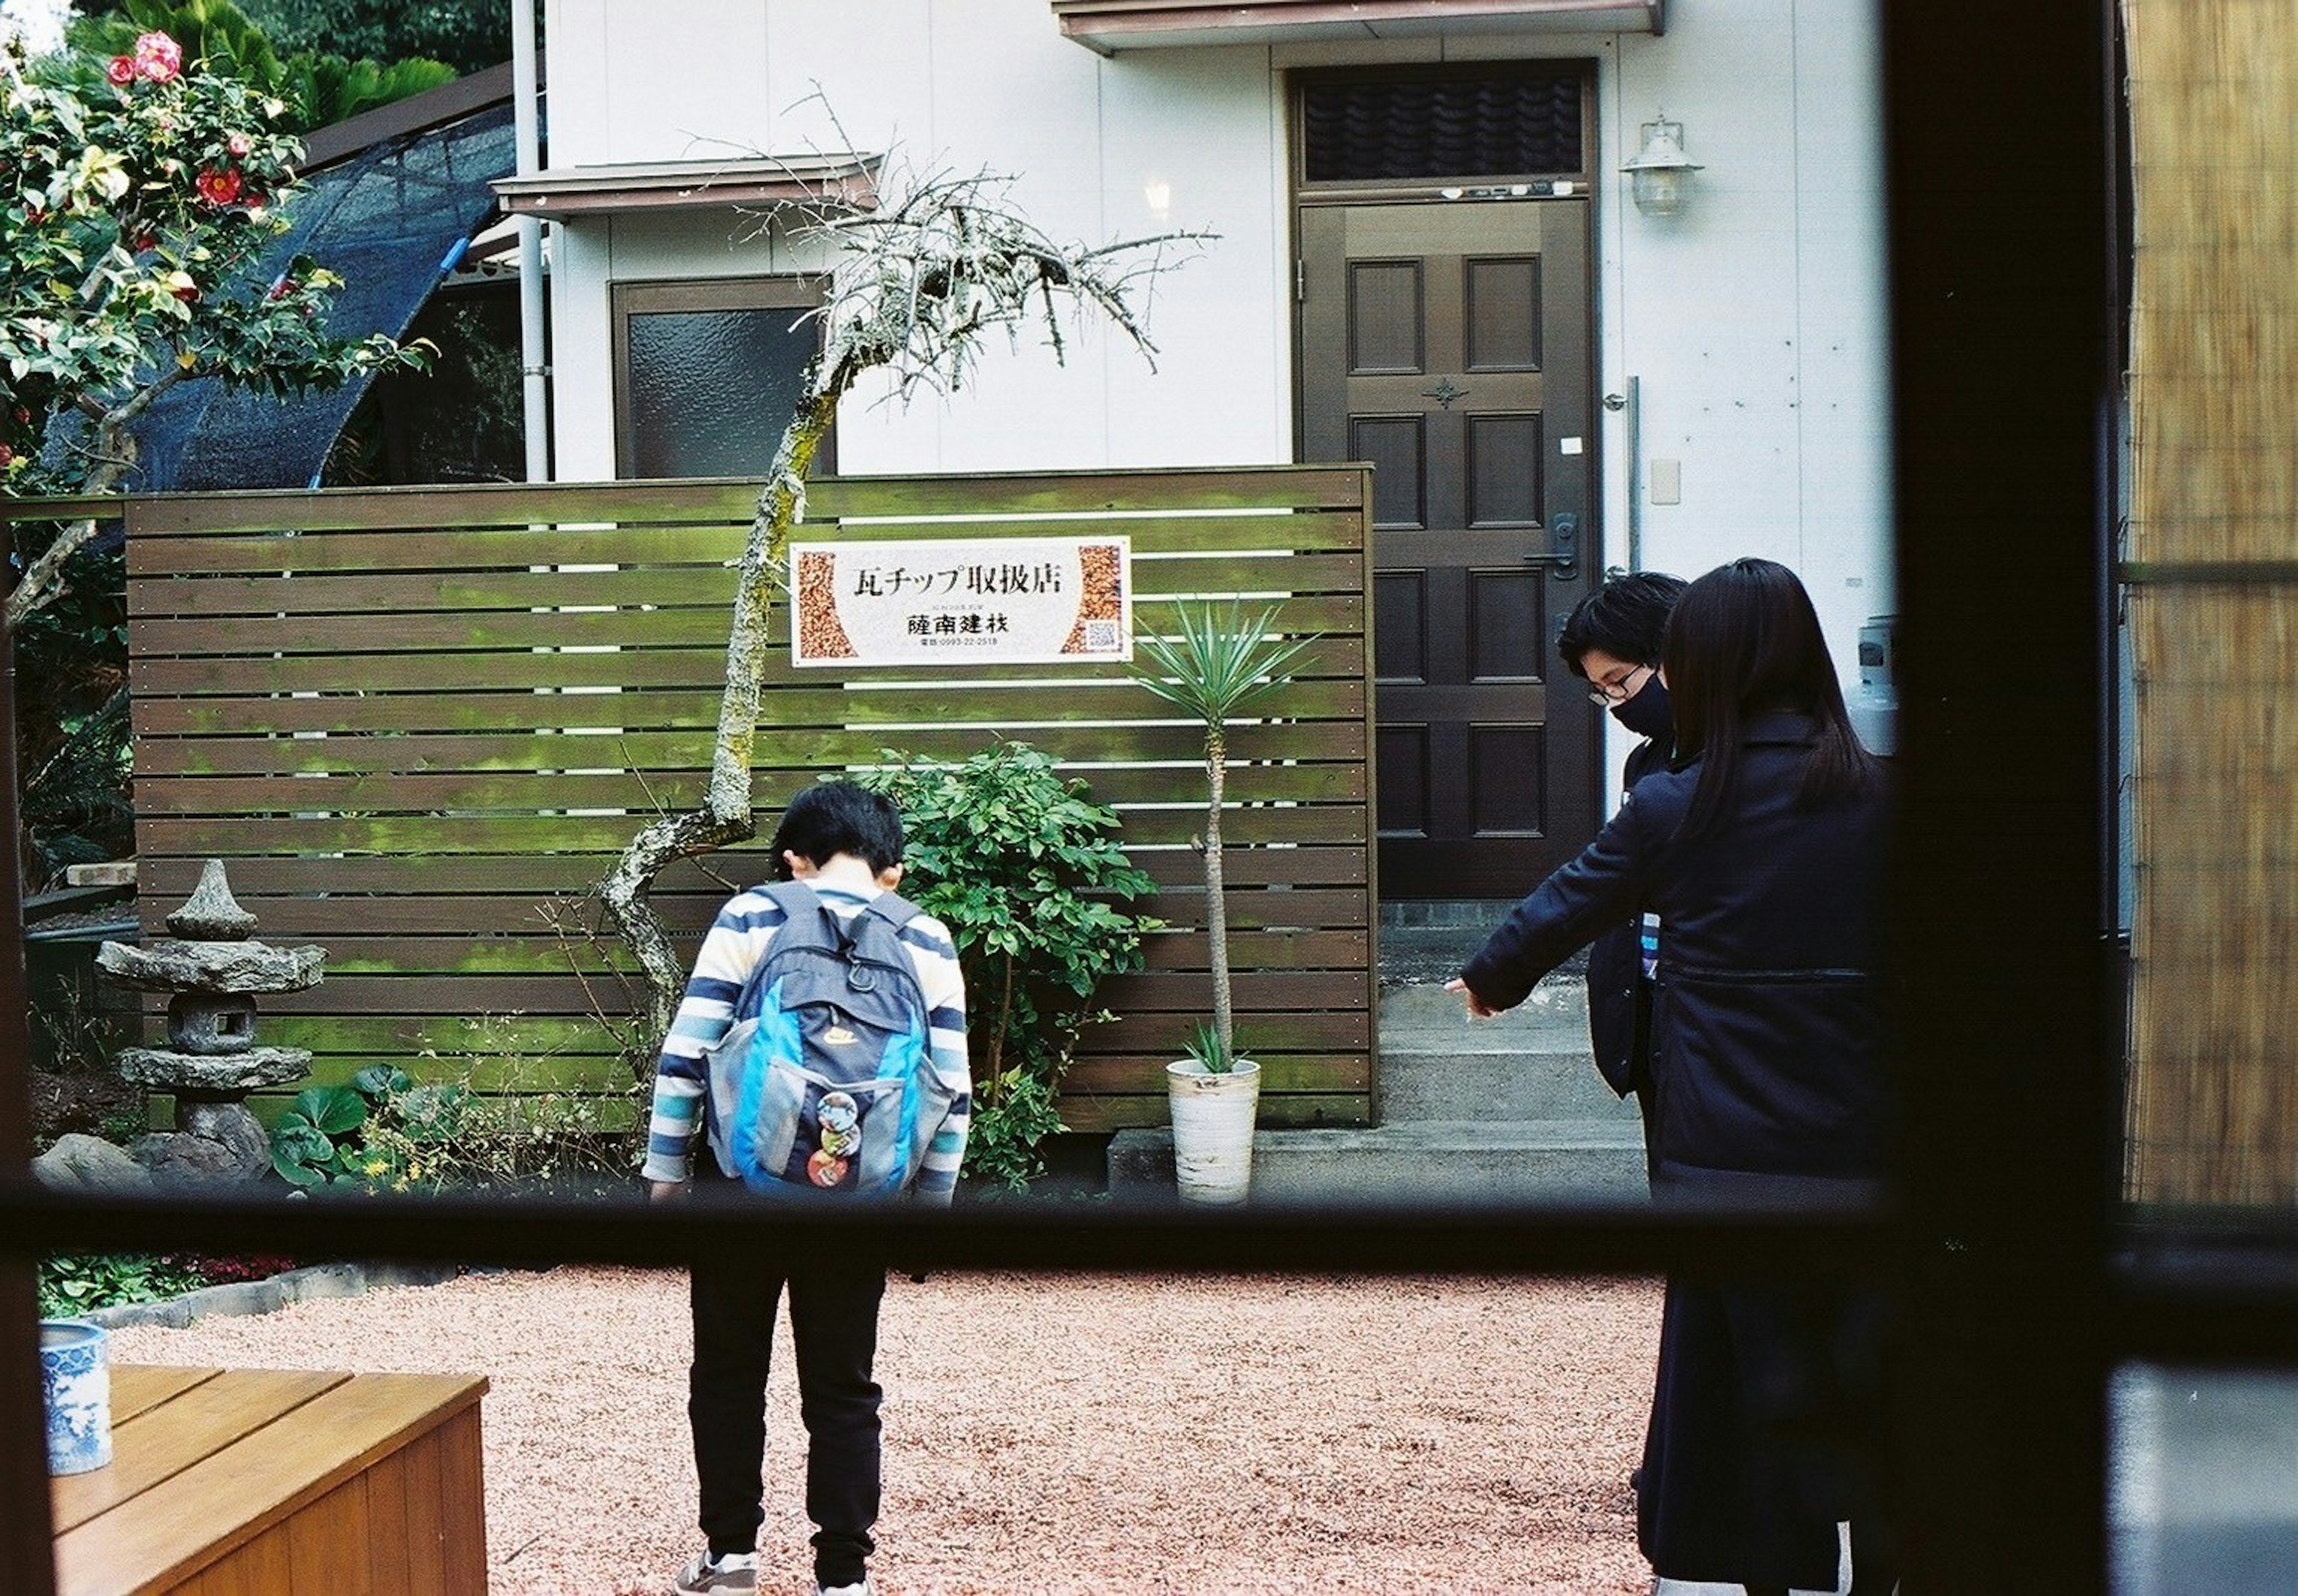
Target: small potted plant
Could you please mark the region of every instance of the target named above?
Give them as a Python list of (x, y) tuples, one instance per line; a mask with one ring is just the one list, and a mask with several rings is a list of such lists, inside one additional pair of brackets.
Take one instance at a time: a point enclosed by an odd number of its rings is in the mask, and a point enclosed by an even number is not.
[(1214, 1010), (1211, 1024), (1201, 1023), (1186, 1057), (1167, 1066), (1178, 1181), (1184, 1200), (1203, 1203), (1238, 1203), (1247, 1196), (1260, 1075), (1259, 1063), (1237, 1056), (1227, 941), (1221, 828), (1229, 721), (1291, 680), (1288, 672), (1313, 640), (1284, 637), (1276, 604), (1249, 615), (1240, 600), (1225, 604), (1185, 600), (1175, 604), (1175, 636), (1139, 638), (1138, 648), (1147, 663), (1134, 673), (1138, 682), (1202, 724), (1209, 803), (1202, 843), (1205, 883), (1204, 922), (1208, 940)]

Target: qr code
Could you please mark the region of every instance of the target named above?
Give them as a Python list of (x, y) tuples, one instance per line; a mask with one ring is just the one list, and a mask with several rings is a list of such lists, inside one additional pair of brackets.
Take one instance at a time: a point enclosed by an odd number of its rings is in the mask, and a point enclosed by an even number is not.
[(1110, 620), (1089, 620), (1084, 623), (1084, 637), (1086, 650), (1090, 653), (1116, 652), (1122, 647), (1119, 623)]

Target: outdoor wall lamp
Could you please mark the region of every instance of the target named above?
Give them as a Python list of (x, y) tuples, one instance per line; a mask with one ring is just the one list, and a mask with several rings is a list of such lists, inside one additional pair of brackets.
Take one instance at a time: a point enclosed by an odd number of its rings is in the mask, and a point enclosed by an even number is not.
[(1690, 174), (1702, 169), (1700, 164), (1690, 160), (1682, 146), (1682, 124), (1663, 118), (1641, 126), (1644, 142), (1641, 151), (1620, 168), (1632, 178), (1631, 196), (1639, 211), (1649, 216), (1666, 216), (1677, 213), (1682, 208), (1690, 185)]

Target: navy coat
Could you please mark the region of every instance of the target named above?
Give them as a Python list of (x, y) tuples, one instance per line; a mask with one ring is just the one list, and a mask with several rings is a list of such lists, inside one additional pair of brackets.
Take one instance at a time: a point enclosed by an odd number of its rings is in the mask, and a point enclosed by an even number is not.
[[(1521, 902), (1462, 972), (1467, 986), (1488, 1005), (1510, 1008), (1575, 948), (1650, 906), (1662, 917), (1646, 1122), (1656, 1189), (1757, 1187), (1773, 1194), (1857, 1189), (1883, 1173), (1889, 1132), (1879, 962), (1891, 802), (1885, 789), (1823, 811), (1804, 811), (1797, 798), (1814, 731), (1806, 717), (1774, 715), (1748, 728), (1734, 805), (1703, 838), (1677, 842), (1699, 767), (1649, 775), (1589, 848)], [(1703, 1278), (1670, 1278), (1652, 1412), (1638, 1485), (1639, 1544), (1663, 1578), (1832, 1589), (1839, 1518), (1872, 1519), (1883, 1336), (1878, 1303), (1859, 1295)]]
[[(1591, 1045), (1597, 1069), (1617, 1096), (1646, 1091), (1650, 1034), (1650, 995), (1641, 974), (1641, 910), (1636, 910), (1627, 922), (1600, 934), (1590, 944), (1586, 978)], [(1666, 768), (1666, 750), (1653, 740), (1643, 740), (1629, 752), (1624, 765), (1625, 787), (1631, 791), (1645, 777)], [(1649, 1108), (1648, 1092), (1641, 1105)]]
[(1574, 950), (1651, 906), (1662, 921), (1651, 1048), (1655, 1178), (1694, 1184), (1730, 1184), (1736, 1175), (1853, 1183), (1881, 1173), (1888, 1134), (1878, 962), (1891, 803), (1885, 790), (1822, 812), (1803, 811), (1797, 798), (1814, 731), (1805, 716), (1775, 714), (1755, 721), (1744, 744), (1735, 808), (1699, 839), (1675, 841), (1698, 779), (1699, 765), (1648, 776), (1587, 849), (1520, 902), (1461, 972), (1467, 987), (1491, 1006), (1513, 1007)]

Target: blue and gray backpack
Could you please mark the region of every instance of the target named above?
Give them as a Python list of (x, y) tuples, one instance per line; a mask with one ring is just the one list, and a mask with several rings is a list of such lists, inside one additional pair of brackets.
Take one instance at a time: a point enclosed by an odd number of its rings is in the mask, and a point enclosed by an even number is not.
[(804, 882), (781, 882), (760, 889), (787, 916), (737, 1000), (732, 1030), (708, 1057), (709, 1135), (719, 1164), (756, 1192), (891, 1197), (910, 1186), (950, 1104), (930, 1063), (928, 1005), (898, 932), (920, 910), (892, 893), (882, 894), (849, 919), (839, 917)]

